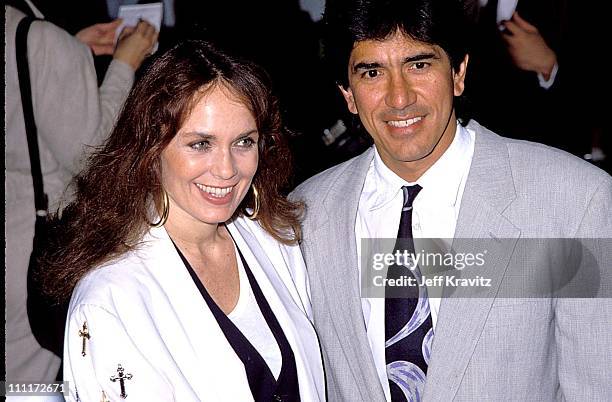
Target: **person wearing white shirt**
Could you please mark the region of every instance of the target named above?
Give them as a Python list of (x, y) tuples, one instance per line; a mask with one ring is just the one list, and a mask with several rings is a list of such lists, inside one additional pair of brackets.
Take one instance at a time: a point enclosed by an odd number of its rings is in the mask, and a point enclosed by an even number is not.
[(279, 192), (288, 179), (288, 151), (276, 101), (267, 85), (268, 77), (259, 66), (224, 52), (207, 41), (188, 40), (155, 57), (133, 89), (111, 135), (76, 178), (75, 198), (52, 221), (55, 228), (41, 262), (47, 292), (57, 300), (70, 299), (64, 342), (64, 379), (69, 385), (69, 401), (123, 400), (152, 401), (324, 401), (325, 387), (319, 345), (312, 322), (304, 264), (298, 246), (300, 205), (289, 201)]
[[(468, 54), (466, 23), (461, 3), (453, 0), (343, 2), (330, 0), (326, 3), (324, 44), (331, 71), (348, 108), (374, 142), (374, 146), (358, 156), (310, 178), (295, 189), (289, 198), (306, 203), (301, 249), (307, 265), (314, 320), (323, 352), (329, 401), (361, 401), (568, 400), (607, 400), (612, 398), (612, 386), (609, 381), (612, 344), (604, 334), (611, 332), (612, 296), (612, 214), (612, 176), (565, 152), (540, 144), (504, 138), (460, 114), (456, 106), (464, 92), (471, 58)], [(581, 239), (594, 237), (602, 241), (592, 251), (599, 287), (593, 287), (574, 298), (553, 297), (550, 293), (531, 298), (522, 297), (524, 288), (513, 286), (513, 278), (523, 273), (565, 268), (565, 264), (551, 264), (547, 247), (533, 248), (526, 255), (518, 245), (539, 238)], [(409, 279), (432, 278), (425, 264), (416, 263), (404, 286), (395, 275), (406, 262), (387, 262), (387, 273), (370, 264), (369, 253), (406, 248), (422, 255), (418, 242), (428, 238), (449, 240), (457, 258), (464, 251), (483, 252), (483, 265), (463, 272), (481, 274), (487, 280), (458, 289), (446, 284), (434, 294), (435, 283), (411, 287)], [(368, 282), (371, 277), (385, 279), (382, 286)], [(466, 267), (453, 266), (449, 271), (452, 276)]]

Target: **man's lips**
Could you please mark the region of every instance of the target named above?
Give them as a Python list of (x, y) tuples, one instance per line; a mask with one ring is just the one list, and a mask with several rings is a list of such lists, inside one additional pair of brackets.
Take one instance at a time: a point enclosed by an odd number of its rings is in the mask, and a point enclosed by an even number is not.
[(399, 119), (387, 120), (386, 123), (387, 124), (393, 127), (399, 128), (403, 128), (408, 127), (422, 120), (424, 116), (418, 116), (416, 117), (404, 119)]

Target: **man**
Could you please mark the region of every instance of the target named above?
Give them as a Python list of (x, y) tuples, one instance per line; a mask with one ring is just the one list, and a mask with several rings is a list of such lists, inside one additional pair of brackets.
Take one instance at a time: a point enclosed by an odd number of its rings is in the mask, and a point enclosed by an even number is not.
[[(541, 267), (518, 252), (521, 238), (612, 238), (612, 177), (563, 151), (532, 143), (502, 138), (474, 121), (464, 127), (457, 122), (455, 100), (462, 94), (469, 62), (460, 3), (452, 0), (386, 1), (328, 1), (326, 7), (326, 55), (335, 69), (338, 85), (348, 107), (374, 141), (374, 147), (359, 156), (313, 177), (298, 187), (291, 196), (306, 202), (302, 250), (308, 267), (315, 324), (322, 344), (329, 401), (570, 400), (611, 400), (612, 343), (607, 334), (612, 333), (612, 298), (517, 297), (522, 289), (508, 286), (509, 278), (520, 278), (521, 269)], [(498, 242), (505, 246), (488, 249), (486, 272), (492, 284), (477, 297), (428, 297), (423, 288), (403, 318), (389, 298), (365, 297), (360, 282), (368, 274), (362, 260), (363, 238), (448, 238)], [(608, 256), (597, 279), (609, 287), (610, 241), (596, 251)], [(534, 249), (529, 257), (545, 262), (544, 250)], [(397, 321), (410, 318), (410, 322), (398, 332)], [(495, 297), (505, 288), (507, 298)], [(594, 293), (577, 294), (592, 297)]]

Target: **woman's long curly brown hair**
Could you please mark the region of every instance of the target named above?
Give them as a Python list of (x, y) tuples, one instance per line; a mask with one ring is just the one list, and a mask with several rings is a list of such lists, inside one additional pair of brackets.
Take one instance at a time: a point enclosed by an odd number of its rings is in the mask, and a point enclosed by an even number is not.
[[(129, 94), (115, 127), (106, 143), (90, 156), (86, 168), (74, 178), (74, 200), (52, 217), (52, 231), (49, 243), (40, 260), (43, 286), (49, 296), (58, 301), (65, 301), (69, 297), (78, 280), (90, 270), (123, 254), (137, 246), (150, 226), (152, 205), (160, 207), (163, 195), (160, 157), (162, 152), (176, 134), (197, 102), (212, 85), (221, 84), (233, 91), (253, 113), (259, 134), (259, 165), (252, 182), (259, 189), (260, 207), (257, 219), (263, 228), (279, 241), (288, 244), (295, 244), (301, 236), (299, 219), (303, 206), (287, 200), (281, 193), (289, 183), (291, 162), (276, 100), (270, 90), (268, 74), (254, 64), (229, 55), (203, 41), (189, 40), (181, 43), (157, 58), (147, 69)], [(249, 192), (234, 215), (242, 215), (245, 208), (253, 208), (253, 193)]]

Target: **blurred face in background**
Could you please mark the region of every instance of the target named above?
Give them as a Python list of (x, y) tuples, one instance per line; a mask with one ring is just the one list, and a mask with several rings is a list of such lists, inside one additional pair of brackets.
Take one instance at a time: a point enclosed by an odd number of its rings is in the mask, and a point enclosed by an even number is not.
[(432, 165), (441, 156), (451, 143), (456, 129), (456, 119), (453, 104), (454, 96), (459, 96), (463, 91), (468, 56), (460, 65), (459, 71), (454, 71), (447, 55), (441, 47), (414, 40), (399, 31), (384, 40), (368, 40), (357, 42), (352, 50), (348, 67), (349, 85), (347, 89), (340, 87), (350, 112), (358, 114), (364, 127), (372, 137), (382, 159), (389, 168), (405, 180), (414, 181)]
[(254, 116), (244, 102), (230, 89), (222, 84), (217, 83), (206, 89), (177, 134), (162, 153), (162, 184), (169, 197), (170, 205), (168, 222), (172, 224), (204, 224), (217, 225), (230, 219), (247, 193), (258, 166), (258, 144), (259, 137)]

